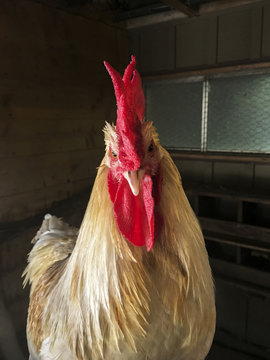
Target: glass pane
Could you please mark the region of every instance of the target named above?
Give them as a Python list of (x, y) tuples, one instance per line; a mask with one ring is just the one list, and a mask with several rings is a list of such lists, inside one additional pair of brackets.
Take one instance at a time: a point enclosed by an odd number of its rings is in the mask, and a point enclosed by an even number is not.
[(190, 149), (199, 150), (201, 138), (201, 120), (202, 98), (203, 82), (183, 82), (172, 80), (170, 81), (155, 82), (146, 84), (146, 120), (153, 122), (159, 134), (161, 144), (166, 147), (184, 149)]
[(215, 79), (210, 81), (208, 117), (207, 150), (219, 151), (270, 152), (270, 78), (269, 74), (261, 75), (237, 76), (236, 77)]

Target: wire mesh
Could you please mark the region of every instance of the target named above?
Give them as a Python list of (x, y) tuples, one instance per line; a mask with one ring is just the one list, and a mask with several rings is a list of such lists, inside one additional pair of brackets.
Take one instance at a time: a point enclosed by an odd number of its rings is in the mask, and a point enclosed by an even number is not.
[(160, 136), (161, 145), (172, 148), (199, 150), (201, 146), (201, 128), (202, 106), (203, 82), (179, 82), (172, 80), (170, 81), (154, 82), (146, 84), (146, 119), (153, 122), (157, 129)]
[(270, 74), (250, 75), (225, 78), (219, 78), (210, 80), (210, 86), (208, 112), (207, 150), (214, 151), (260, 152), (270, 152)]

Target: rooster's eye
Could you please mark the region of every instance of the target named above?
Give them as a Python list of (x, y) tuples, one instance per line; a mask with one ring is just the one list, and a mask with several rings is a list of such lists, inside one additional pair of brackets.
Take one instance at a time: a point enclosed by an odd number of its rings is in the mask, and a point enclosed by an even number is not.
[(149, 145), (148, 152), (152, 152), (154, 148), (153, 143), (152, 143)]
[(117, 158), (117, 154), (115, 152), (111, 151), (112, 156), (115, 158)]

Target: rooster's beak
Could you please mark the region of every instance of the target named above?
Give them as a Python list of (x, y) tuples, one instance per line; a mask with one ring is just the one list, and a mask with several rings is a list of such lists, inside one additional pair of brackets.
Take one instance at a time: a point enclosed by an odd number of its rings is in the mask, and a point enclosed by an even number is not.
[(132, 171), (128, 171), (124, 172), (124, 176), (128, 182), (131, 190), (135, 197), (136, 196), (139, 194), (140, 187), (140, 184), (145, 172), (145, 170), (141, 169), (140, 170)]

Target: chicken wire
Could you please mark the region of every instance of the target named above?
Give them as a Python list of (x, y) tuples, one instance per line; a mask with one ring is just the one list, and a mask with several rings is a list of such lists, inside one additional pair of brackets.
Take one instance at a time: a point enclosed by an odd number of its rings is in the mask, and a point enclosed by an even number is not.
[(146, 93), (146, 120), (153, 122), (159, 134), (161, 144), (169, 148), (175, 148), (199, 150), (201, 146), (201, 125), (202, 109), (203, 81), (184, 82), (172, 80), (171, 81), (153, 82), (145, 85)]
[(207, 145), (207, 151), (226, 151), (249, 152), (259, 152), (270, 153), (270, 74), (257, 75), (239, 76), (227, 78), (219, 78), (210, 80), (210, 89), (208, 99)]

